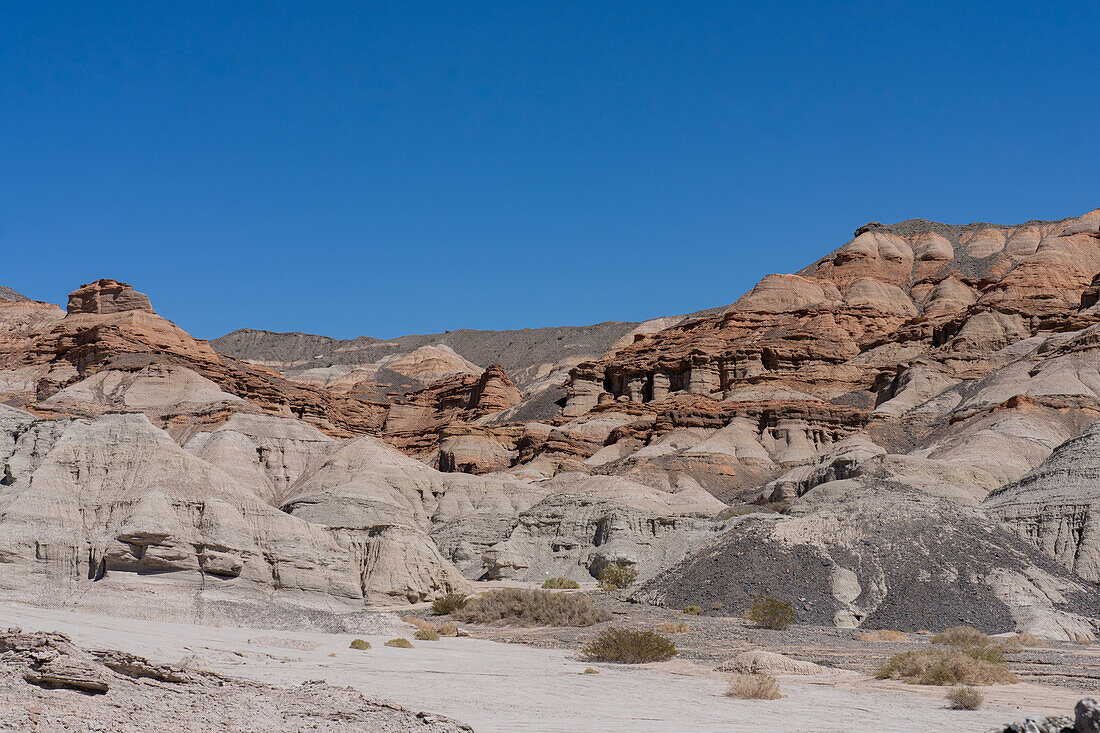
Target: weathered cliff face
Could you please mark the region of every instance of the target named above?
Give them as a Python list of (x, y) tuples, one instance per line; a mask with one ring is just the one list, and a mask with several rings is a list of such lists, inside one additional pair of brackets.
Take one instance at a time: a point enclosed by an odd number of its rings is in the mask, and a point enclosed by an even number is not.
[(636, 338), (633, 344), (600, 360), (580, 365), (572, 371), (566, 416), (579, 416), (608, 401), (660, 402), (678, 391), (729, 400), (757, 392), (797, 392), (834, 402), (854, 393), (877, 393), (899, 362), (926, 356), (941, 365), (948, 378), (973, 378), (984, 373), (983, 356), (1043, 330), (1085, 325), (1090, 317), (1078, 313), (1100, 265), (1097, 231), (1099, 209), (1076, 219), (1001, 227), (983, 225), (947, 226), (919, 220), (861, 229), (852, 241), (796, 275), (769, 275), (725, 312)]
[(991, 515), (1004, 521), (1022, 537), (1034, 544), (1065, 567), (1088, 581), (1100, 582), (1100, 422), (1096, 422), (1085, 431), (1062, 444), (1040, 465), (1019, 479), (993, 491), (981, 506)]
[[(0, 345), (0, 365), (20, 375), (16, 382), (9, 381), (3, 398), (45, 413), (65, 413), (64, 397), (72, 397), (74, 401), (104, 391), (103, 404), (112, 407), (109, 395), (125, 381), (128, 393), (133, 374), (145, 370), (185, 369), (203, 381), (207, 392), (221, 390), (228, 398), (239, 397), (270, 413), (299, 418), (337, 435), (380, 429), (386, 413), (383, 406), (288, 381), (276, 373), (219, 355), (205, 341), (197, 340), (154, 312), (147, 297), (114, 280), (102, 280), (82, 286), (70, 296), (68, 313), (61, 319), (38, 319)], [(44, 403), (70, 387), (75, 388), (48, 406)], [(87, 379), (99, 380), (79, 387), (73, 386)], [(33, 392), (26, 388), (30, 381), (34, 384)]]
[[(441, 340), (325, 342), (300, 334), (286, 375), (221, 354), (156, 314), (146, 298), (122, 282), (101, 279), (72, 293), (67, 314), (55, 306), (0, 296), (0, 398), (8, 404), (0, 419), (0, 586), (40, 603), (58, 587), (90, 604), (166, 591), (161, 607), (186, 616), (217, 594), (337, 605), (424, 600), (484, 577), (537, 581), (551, 574), (589, 579), (608, 563), (631, 563), (648, 584), (645, 599), (692, 604), (700, 582), (734, 614), (749, 587), (807, 596), (800, 616), (825, 623), (927, 626), (975, 604), (989, 610), (978, 621), (991, 630), (1028, 629), (1059, 638), (1093, 634), (1086, 582), (1100, 582), (1089, 484), (1092, 430), (1100, 411), (1100, 210), (1075, 219), (1008, 226), (945, 226), (919, 220), (861, 227), (852, 241), (797, 274), (767, 276), (733, 305), (691, 318), (552, 331), (564, 339), (596, 334), (590, 342), (554, 347), (521, 339), (517, 348), (492, 346), (510, 361), (501, 367)], [(574, 366), (566, 398), (552, 385), (566, 363)], [(752, 521), (716, 518), (748, 509), (747, 501), (762, 506)], [(311, 365), (309, 354), (324, 346), (332, 363)], [(520, 348), (533, 350), (530, 365), (517, 361)], [(898, 567), (928, 567), (915, 576)]]

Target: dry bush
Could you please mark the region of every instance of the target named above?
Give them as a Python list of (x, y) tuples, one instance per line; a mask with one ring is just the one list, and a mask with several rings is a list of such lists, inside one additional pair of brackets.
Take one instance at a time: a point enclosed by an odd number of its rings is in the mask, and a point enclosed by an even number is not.
[(353, 640), (350, 644), (350, 649), (363, 650), (367, 650), (371, 648), (371, 644), (366, 640), (357, 638)]
[(658, 631), (662, 633), (674, 634), (687, 633), (691, 631), (691, 627), (686, 624), (679, 622), (670, 622), (660, 624), (657, 628)]
[(468, 595), (464, 593), (448, 593), (432, 601), (432, 613), (435, 615), (449, 615), (460, 609), (464, 608), (468, 600)]
[[(893, 656), (878, 671), (876, 676), (880, 679), (900, 679), (910, 682), (927, 685), (982, 685), (1015, 683), (1018, 679), (1004, 664), (1002, 655), (999, 662), (958, 649), (946, 650), (931, 649), (905, 652)], [(976, 648), (979, 652), (985, 648)]]
[(694, 615), (698, 615), (702, 614), (703, 610), (700, 606), (694, 605), (689, 605), (683, 608), (683, 614)]
[(785, 630), (793, 623), (794, 617), (793, 609), (790, 604), (784, 601), (761, 594), (754, 601), (752, 605), (745, 614), (745, 618), (756, 625), (765, 628), (776, 630)]
[(395, 638), (385, 642), (384, 645), (388, 647), (392, 647), (410, 649), (414, 647), (408, 639), (402, 638)]
[(610, 613), (594, 605), (591, 599), (584, 595), (555, 593), (543, 590), (504, 588), (489, 591), (469, 601), (466, 606), (455, 614), (458, 620), (468, 623), (525, 626), (545, 626), (578, 627), (588, 626), (609, 619)]
[(1010, 641), (1021, 647), (1027, 647), (1036, 648), (1045, 646), (1045, 642), (1042, 638), (1027, 632), (1022, 632), (1010, 637)]
[(608, 628), (601, 632), (581, 650), (583, 658), (593, 661), (635, 664), (662, 661), (669, 659), (677, 654), (675, 643), (656, 632), (613, 628)]
[(874, 631), (864, 632), (857, 634), (857, 638), (862, 641), (883, 642), (903, 642), (907, 641), (907, 637), (905, 633), (894, 630), (876, 630)]
[(580, 588), (580, 584), (576, 581), (570, 578), (564, 577), (555, 577), (545, 580), (541, 587), (544, 589), (576, 589)]
[(965, 685), (961, 685), (953, 687), (949, 690), (945, 697), (950, 703), (951, 709), (960, 710), (976, 710), (980, 708), (985, 699), (985, 695), (974, 687)]
[(759, 674), (735, 674), (730, 677), (726, 696), (741, 699), (755, 699), (772, 700), (781, 698), (782, 696), (779, 684), (775, 677), (763, 673)]
[(423, 641), (440, 641), (440, 635), (433, 629), (418, 629), (414, 635), (415, 639)]
[(632, 565), (618, 564), (609, 564), (600, 570), (598, 577), (599, 587), (603, 590), (617, 590), (625, 588), (633, 584), (637, 577), (637, 571)]
[(445, 622), (438, 624), (434, 624), (428, 621), (414, 616), (407, 615), (401, 617), (401, 621), (409, 624), (415, 627), (418, 631), (430, 632), (435, 633), (441, 636), (457, 636), (457, 628), (453, 623)]
[(932, 643), (959, 647), (982, 646), (987, 646), (992, 643), (990, 638), (985, 634), (971, 627), (961, 626), (950, 628), (941, 633), (933, 635), (931, 639)]
[(435, 625), (428, 621), (409, 615), (401, 617), (401, 621), (413, 626), (418, 630), (435, 630)]

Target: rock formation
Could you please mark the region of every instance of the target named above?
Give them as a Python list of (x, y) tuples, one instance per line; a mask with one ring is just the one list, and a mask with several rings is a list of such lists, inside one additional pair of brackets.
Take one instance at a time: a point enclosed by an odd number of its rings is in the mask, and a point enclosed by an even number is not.
[(162, 617), (207, 618), (220, 614), (286, 606), (305, 619), (315, 609), (422, 601), (488, 577), (536, 582), (554, 574), (587, 581), (610, 563), (633, 565), (645, 585), (635, 597), (660, 604), (721, 604), (735, 614), (760, 590), (790, 598), (800, 621), (913, 629), (965, 622), (992, 631), (1022, 630), (1057, 638), (1093, 637), (1098, 627), (1093, 583), (1100, 582), (1091, 463), (1100, 412), (1100, 218), (1099, 209), (1077, 218), (1012, 225), (945, 225), (922, 220), (860, 226), (852, 240), (797, 273), (769, 275), (730, 306), (638, 323), (502, 332), (460, 331), (387, 340), (239, 331), (207, 344), (156, 314), (147, 297), (116, 280), (97, 280), (71, 293), (67, 311), (0, 290), (0, 589), (26, 601), (104, 608), (150, 595)]

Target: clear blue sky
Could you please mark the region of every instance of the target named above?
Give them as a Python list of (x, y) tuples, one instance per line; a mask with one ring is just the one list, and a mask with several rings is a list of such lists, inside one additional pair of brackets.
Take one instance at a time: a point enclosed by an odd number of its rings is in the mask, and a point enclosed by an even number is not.
[(155, 308), (198, 336), (212, 338), (239, 327), (310, 331), (343, 337), (636, 320), (730, 303), (765, 273), (794, 271), (846, 241), (867, 220), (1015, 221), (1076, 215), (1100, 205), (1100, 4), (1093, 2), (513, 2), (109, 2), (61, 3), (27, 0), (0, 7), (0, 281), (37, 299), (60, 301), (79, 284), (105, 275), (125, 280), (151, 295)]

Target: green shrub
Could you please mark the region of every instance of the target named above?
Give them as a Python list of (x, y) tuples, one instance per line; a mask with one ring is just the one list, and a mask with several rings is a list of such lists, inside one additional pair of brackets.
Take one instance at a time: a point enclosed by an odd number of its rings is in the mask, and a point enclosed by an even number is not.
[(620, 564), (608, 564), (599, 573), (598, 579), (600, 588), (604, 590), (616, 590), (623, 589), (633, 584), (637, 577), (637, 571), (632, 565)]
[(541, 587), (544, 589), (576, 589), (580, 588), (580, 584), (576, 581), (572, 579), (564, 577), (555, 577), (545, 580)]
[(607, 620), (611, 617), (608, 612), (595, 606), (590, 598), (584, 595), (556, 593), (544, 590), (509, 588), (493, 589), (472, 599), (455, 615), (458, 620), (468, 623), (522, 626), (584, 627)]
[(662, 661), (669, 659), (677, 654), (675, 644), (669, 639), (655, 632), (614, 628), (612, 627), (601, 632), (581, 650), (583, 658), (592, 661), (634, 664)]
[(791, 605), (784, 601), (761, 594), (754, 600), (752, 605), (746, 613), (745, 618), (760, 627), (776, 630), (785, 630), (794, 622), (794, 613)]
[(685, 614), (694, 615), (698, 615), (702, 614), (703, 610), (700, 606), (694, 605), (691, 605), (684, 607), (683, 612)]
[(976, 710), (980, 708), (985, 699), (984, 694), (980, 691), (971, 686), (965, 685), (952, 687), (945, 696), (950, 703), (951, 708), (957, 710)]
[(468, 600), (467, 594), (463, 593), (448, 593), (435, 599), (432, 604), (432, 613), (435, 615), (448, 615), (453, 613), (457, 610), (464, 608)]
[(414, 635), (414, 639), (425, 641), (440, 641), (440, 635), (434, 629), (418, 629)]
[(371, 648), (371, 645), (368, 641), (358, 638), (353, 640), (350, 644), (350, 649), (363, 650), (367, 650)]
[(395, 638), (385, 642), (384, 645), (388, 647), (392, 647), (409, 649), (413, 648), (412, 642), (404, 638)]

